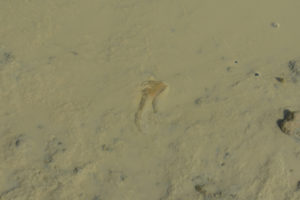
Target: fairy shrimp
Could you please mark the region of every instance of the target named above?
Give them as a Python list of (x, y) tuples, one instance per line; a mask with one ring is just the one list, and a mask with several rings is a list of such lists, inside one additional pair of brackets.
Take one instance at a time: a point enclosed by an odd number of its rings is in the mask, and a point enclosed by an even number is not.
[(142, 112), (148, 99), (152, 99), (152, 108), (154, 113), (158, 112), (157, 111), (157, 101), (158, 97), (167, 87), (167, 85), (161, 81), (153, 80), (143, 81), (142, 86), (143, 88), (141, 92), (142, 94), (138, 108), (136, 113), (135, 114), (135, 123), (138, 129), (141, 130), (140, 123)]

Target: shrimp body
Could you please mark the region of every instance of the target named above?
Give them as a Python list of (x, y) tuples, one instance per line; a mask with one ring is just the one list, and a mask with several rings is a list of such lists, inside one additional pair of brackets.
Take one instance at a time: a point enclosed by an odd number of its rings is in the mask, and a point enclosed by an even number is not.
[(143, 88), (141, 92), (142, 94), (138, 109), (136, 113), (135, 114), (135, 123), (138, 129), (141, 130), (140, 123), (142, 112), (148, 99), (151, 98), (152, 100), (152, 108), (154, 113), (158, 112), (157, 111), (157, 106), (156, 108), (157, 102), (157, 98), (167, 87), (167, 85), (161, 81), (151, 80), (149, 80), (142, 83)]

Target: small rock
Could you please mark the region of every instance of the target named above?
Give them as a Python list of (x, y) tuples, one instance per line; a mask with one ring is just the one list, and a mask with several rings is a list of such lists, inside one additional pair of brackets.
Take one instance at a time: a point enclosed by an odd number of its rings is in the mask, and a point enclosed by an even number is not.
[(284, 118), (277, 121), (277, 123), (282, 132), (286, 134), (298, 138), (296, 139), (300, 139), (300, 112), (298, 111), (296, 111), (284, 110)]

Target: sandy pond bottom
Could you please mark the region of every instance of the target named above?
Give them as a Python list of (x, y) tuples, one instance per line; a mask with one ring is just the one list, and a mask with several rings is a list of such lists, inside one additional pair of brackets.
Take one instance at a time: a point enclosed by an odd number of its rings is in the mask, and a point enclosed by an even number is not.
[[(164, 0), (158, 1), (120, 0), (63, 0), (43, 1), (34, 0), (30, 1), (0, 1), (0, 200), (296, 200), (300, 199), (300, 139), (298, 135), (287, 135), (280, 130), (276, 121), (284, 117), (284, 110), (300, 111), (300, 56), (299, 1), (239, 1), (235, 0), (223, 1), (182, 1)], [(138, 112), (143, 88), (142, 83), (151, 80), (163, 81), (164, 91), (151, 90), (142, 111)], [(156, 113), (152, 109), (151, 100), (155, 95)]]

